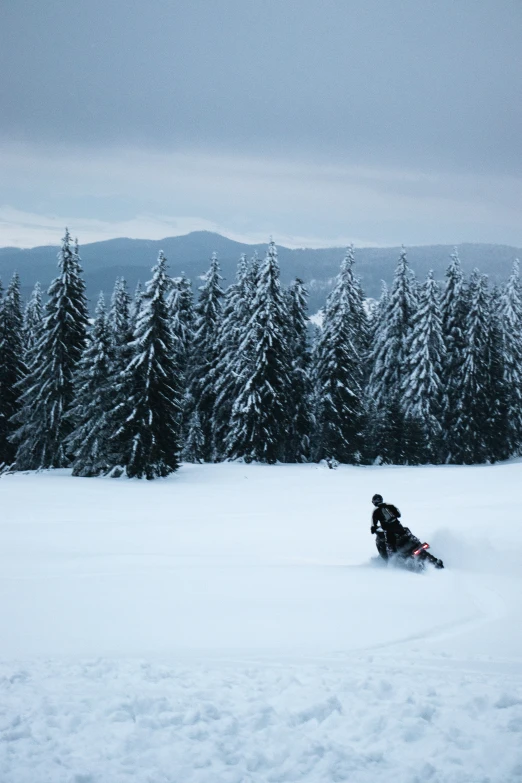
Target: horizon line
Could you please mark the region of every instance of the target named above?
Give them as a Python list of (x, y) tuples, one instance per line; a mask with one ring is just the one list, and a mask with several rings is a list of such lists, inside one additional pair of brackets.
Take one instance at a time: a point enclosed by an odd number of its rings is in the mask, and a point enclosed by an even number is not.
[[(336, 244), (319, 244), (315, 246), (305, 245), (293, 245), (276, 242), (276, 246), (288, 250), (341, 250), (351, 246), (359, 250), (399, 249), (403, 247), (408, 249), (427, 247), (461, 247), (467, 245), (476, 245), (522, 249), (508, 243), (463, 241), (459, 242), (446, 242), (424, 243), (411, 245), (401, 244), (358, 244), (351, 242)], [(85, 247), (93, 245), (119, 241), (138, 242), (149, 242), (160, 243), (168, 240), (185, 238), (197, 234), (208, 234), (242, 245), (254, 248), (260, 245), (269, 245), (269, 240), (261, 242), (245, 242), (222, 233), (205, 229), (200, 229), (180, 234), (168, 235), (160, 239), (145, 237), (135, 238), (124, 236), (120, 236), (83, 243), (79, 243), (80, 247)], [(34, 250), (44, 248), (59, 248), (61, 243), (57, 242), (56, 244), (40, 244), (27, 246), (7, 245), (0, 246), (0, 250), (14, 250), (19, 251)]]

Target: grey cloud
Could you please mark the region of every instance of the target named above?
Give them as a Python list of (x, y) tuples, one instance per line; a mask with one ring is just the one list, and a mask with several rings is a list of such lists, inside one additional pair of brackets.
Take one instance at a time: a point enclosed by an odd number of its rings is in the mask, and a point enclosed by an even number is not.
[[(359, 244), (414, 244), (469, 241), (498, 242), (521, 246), (520, 210), (522, 206), (522, 181), (509, 177), (443, 175), (426, 176), (420, 171), (354, 167), (326, 166), (232, 156), (153, 153), (136, 150), (105, 151), (82, 156), (81, 150), (12, 148), (0, 154), (0, 202), (25, 212), (66, 217), (70, 225), (89, 218), (111, 223), (103, 228), (104, 236), (112, 229), (117, 237), (132, 220), (134, 231), (145, 223), (138, 216), (160, 217), (166, 215), (180, 218), (169, 233), (176, 233), (176, 225), (187, 225), (187, 218), (206, 219), (229, 234), (285, 237), (301, 243), (300, 237), (331, 244), (342, 237), (357, 239)], [(13, 223), (20, 224), (19, 218), (7, 209), (5, 220), (11, 214)], [(157, 236), (158, 220), (148, 220)], [(22, 225), (15, 235), (22, 237)], [(34, 224), (35, 214), (27, 219)]]
[(63, 0), (5, 0), (0, 11), (0, 69), (1, 89), (0, 134), (5, 138), (60, 144), (72, 143), (94, 147), (134, 144), (170, 151), (197, 150), (248, 153), (267, 157), (285, 154), (295, 158), (416, 168), (521, 174), (520, 135), (522, 82), (520, 52), (522, 5), (518, 0), (321, 0), (190, 0), (152, 0), (129, 3), (125, 0), (89, 0), (81, 4)]

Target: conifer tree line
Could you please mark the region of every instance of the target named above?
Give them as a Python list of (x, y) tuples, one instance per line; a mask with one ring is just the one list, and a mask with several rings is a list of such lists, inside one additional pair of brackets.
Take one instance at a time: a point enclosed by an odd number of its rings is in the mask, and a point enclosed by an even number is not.
[(109, 304), (100, 293), (93, 319), (89, 318), (78, 245), (66, 231), (58, 257), (59, 274), (49, 287), (45, 303), (38, 283), (24, 308), (17, 273), (4, 291), (0, 286), (0, 466), (21, 470), (70, 467), (75, 476), (122, 475), (149, 479), (169, 475), (182, 461), (211, 462), (233, 459), (271, 463), (321, 461), (360, 464), (472, 464), (505, 459), (522, 454), (522, 293), (517, 260), (504, 287), (489, 288), (487, 276), (476, 270), (465, 279), (457, 252), (452, 254), (443, 286), (430, 273), (424, 282), (417, 281), (402, 250), (390, 290), (384, 285), (379, 301), (366, 300), (356, 271), (353, 246), (347, 251), (323, 310), (321, 327), (312, 328), (307, 313), (307, 290), (300, 278), (285, 289), (281, 284), (275, 243), (271, 240), (264, 259), (240, 257), (235, 281), (225, 290), (215, 253), (196, 297), (186, 276), (170, 278), (166, 258), (161, 251), (149, 282), (131, 295), (123, 278), (117, 279)]

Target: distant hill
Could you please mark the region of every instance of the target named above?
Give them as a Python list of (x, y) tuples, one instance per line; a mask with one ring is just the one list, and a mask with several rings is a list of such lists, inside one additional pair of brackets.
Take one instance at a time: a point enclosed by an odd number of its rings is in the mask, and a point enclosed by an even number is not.
[[(256, 250), (261, 260), (265, 254), (267, 245), (246, 245), (211, 232), (194, 232), (183, 236), (154, 240), (116, 239), (84, 245), (80, 249), (89, 298), (94, 301), (101, 289), (109, 297), (117, 276), (124, 276), (132, 292), (138, 281), (145, 282), (150, 278), (150, 270), (156, 260), (159, 250), (163, 249), (169, 262), (170, 272), (174, 277), (183, 271), (193, 282), (194, 290), (199, 286), (198, 279), (206, 270), (212, 252), (217, 252), (226, 286), (233, 282), (237, 261), (243, 252), (250, 258)], [(307, 283), (310, 291), (310, 312), (315, 312), (323, 305), (344, 254), (346, 248), (310, 249), (292, 249), (278, 247), (282, 279), (286, 284), (298, 275)], [(0, 277), (5, 285), (15, 270), (20, 274), (23, 295), (27, 297), (37, 279), (45, 290), (57, 273), (56, 258), (59, 247), (46, 246), (30, 249), (0, 248)], [(457, 246), (464, 270), (467, 274), (475, 267), (488, 274), (494, 284), (506, 279), (510, 272), (513, 260), (522, 256), (522, 249), (503, 245), (463, 244)], [(356, 270), (361, 279), (367, 296), (375, 297), (379, 295), (381, 279), (391, 283), (400, 248), (356, 248)], [(423, 279), (431, 268), (438, 279), (442, 279), (454, 247), (449, 245), (407, 247), (408, 258), (417, 276)]]

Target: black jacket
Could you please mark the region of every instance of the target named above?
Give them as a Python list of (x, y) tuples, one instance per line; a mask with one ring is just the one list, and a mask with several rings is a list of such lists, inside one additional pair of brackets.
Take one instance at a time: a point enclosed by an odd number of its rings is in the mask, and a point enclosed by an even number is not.
[(392, 551), (397, 551), (397, 542), (404, 534), (404, 529), (399, 520), (401, 513), (397, 507), (391, 504), (381, 503), (373, 512), (371, 533), (378, 532), (381, 528), (385, 536), (387, 548)]

